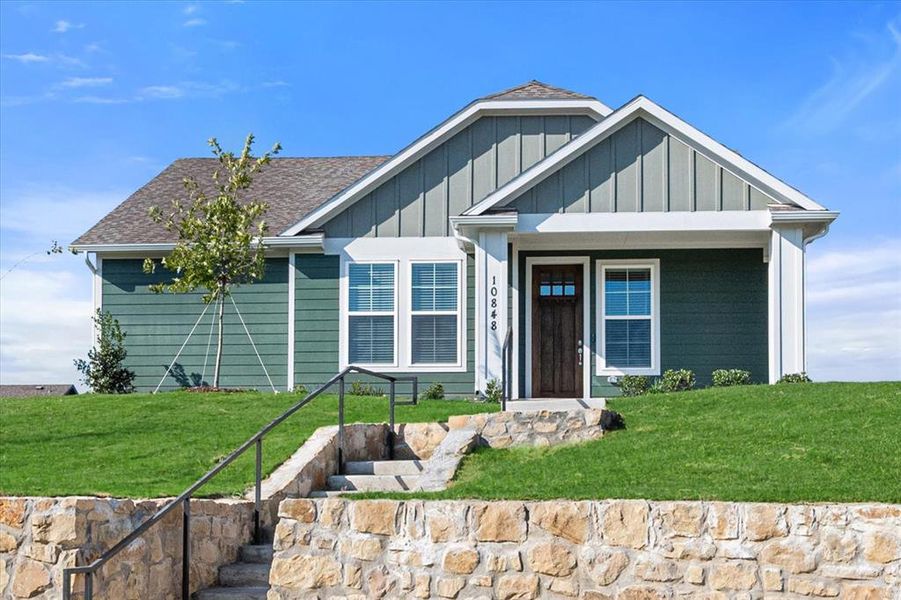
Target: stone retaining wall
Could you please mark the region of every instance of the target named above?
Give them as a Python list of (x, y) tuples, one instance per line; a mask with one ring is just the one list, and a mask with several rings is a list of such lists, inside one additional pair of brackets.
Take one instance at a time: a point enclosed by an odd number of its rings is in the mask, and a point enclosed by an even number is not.
[[(138, 526), (166, 503), (166, 499), (138, 501), (83, 497), (37, 498), (0, 497), (0, 598), (58, 600), (62, 594), (62, 572), (65, 567), (88, 564)], [(104, 566), (94, 581), (94, 598), (114, 600), (133, 599), (175, 599), (181, 596), (182, 511), (177, 508)], [(230, 500), (194, 500), (191, 505), (192, 546), (191, 584), (193, 590), (208, 586), (216, 580), (219, 566), (234, 562), (241, 545), (249, 541), (252, 534), (253, 506), (250, 502)], [(78, 576), (75, 581), (76, 598), (82, 598), (83, 578)]]
[(796, 505), (713, 502), (647, 502), (642, 500), (523, 502), (345, 500), (337, 498), (318, 500), (287, 500), (281, 503), (269, 599), (322, 598), (495, 598), (504, 599), (561, 598), (643, 600), (662, 598), (729, 599), (839, 597), (855, 600), (893, 600), (901, 597), (901, 505)]

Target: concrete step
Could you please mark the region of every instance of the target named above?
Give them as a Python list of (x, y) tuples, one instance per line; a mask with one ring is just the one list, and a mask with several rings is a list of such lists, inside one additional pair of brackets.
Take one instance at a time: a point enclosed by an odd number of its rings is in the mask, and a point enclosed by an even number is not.
[(328, 477), (328, 489), (344, 491), (409, 491), (414, 489), (418, 482), (418, 476), (412, 475), (336, 475)]
[(219, 582), (221, 586), (228, 587), (239, 587), (268, 586), (269, 579), (270, 563), (254, 563), (240, 562), (224, 566), (219, 568)]
[(248, 544), (241, 547), (240, 560), (245, 563), (271, 563), (273, 558), (273, 546), (270, 544), (262, 544), (258, 545)]
[(351, 491), (327, 490), (314, 490), (309, 493), (309, 498), (327, 498), (338, 497), (355, 492)]
[(268, 586), (247, 586), (245, 587), (217, 587), (204, 589), (194, 593), (193, 600), (266, 600), (268, 590)]
[(350, 461), (345, 464), (345, 474), (350, 475), (419, 475), (423, 468), (421, 462), (417, 460), (383, 460), (381, 461)]

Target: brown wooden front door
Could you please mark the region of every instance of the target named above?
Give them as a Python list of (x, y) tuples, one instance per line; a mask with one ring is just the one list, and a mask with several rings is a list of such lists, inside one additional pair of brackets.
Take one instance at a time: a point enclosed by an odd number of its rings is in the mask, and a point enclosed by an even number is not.
[(581, 351), (583, 344), (583, 266), (579, 264), (569, 265), (555, 265), (533, 265), (532, 280), (532, 334), (532, 397), (583, 397), (583, 357)]

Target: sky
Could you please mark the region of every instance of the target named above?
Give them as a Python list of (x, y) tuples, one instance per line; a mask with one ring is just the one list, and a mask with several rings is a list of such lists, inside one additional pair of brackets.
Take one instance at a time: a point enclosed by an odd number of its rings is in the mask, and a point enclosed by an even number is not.
[(475, 98), (534, 79), (592, 95), (614, 108), (642, 93), (829, 208), (842, 212), (828, 235), (807, 248), (808, 369), (815, 380), (901, 380), (901, 10), (898, 3), (443, 3), (269, 3), (265, 2), (53, 3), (4, 1), (0, 10), (0, 383), (75, 382), (73, 358), (85, 355), (90, 345), (91, 278), (82, 256), (44, 253), (54, 240), (65, 246), (177, 157), (207, 155), (206, 139), (213, 136), (236, 151), (247, 132), (254, 132), (262, 149), (280, 140), (286, 157), (394, 153)]

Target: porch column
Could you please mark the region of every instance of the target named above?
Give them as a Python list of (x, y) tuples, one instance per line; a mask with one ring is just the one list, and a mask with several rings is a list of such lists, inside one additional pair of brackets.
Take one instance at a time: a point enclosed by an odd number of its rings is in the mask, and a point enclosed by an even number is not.
[(508, 286), (507, 282), (508, 262), (508, 243), (506, 230), (484, 229), (478, 232), (475, 248), (476, 292), (476, 323), (475, 327), (476, 343), (475, 359), (476, 363), (475, 375), (477, 391), (484, 392), (488, 382), (494, 379), (502, 381), (502, 348), (508, 325)]
[(772, 384), (784, 375), (806, 371), (805, 332), (805, 263), (804, 232), (802, 227), (778, 226), (772, 228), (769, 259), (769, 379)]

